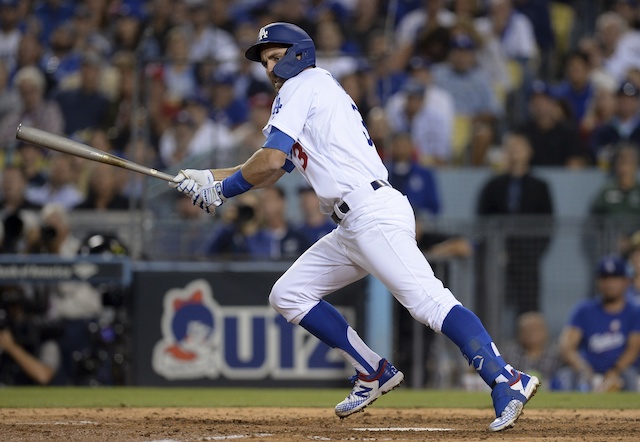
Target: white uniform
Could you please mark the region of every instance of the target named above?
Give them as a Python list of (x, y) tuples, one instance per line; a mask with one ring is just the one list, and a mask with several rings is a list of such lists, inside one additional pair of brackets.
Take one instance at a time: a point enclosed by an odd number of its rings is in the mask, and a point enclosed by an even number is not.
[(361, 116), (352, 99), (325, 69), (313, 68), (302, 72), (284, 83), (272, 106), (272, 115), (264, 131), (267, 136), (274, 126), (296, 141), (289, 158), (319, 196), (323, 213), (331, 213), (345, 201), (351, 209), (343, 216), (339, 226), (308, 249), (274, 285), (270, 297), (271, 305), (289, 321), (297, 324), (323, 297), (365, 276), (368, 272), (378, 278), (409, 311), (418, 320), (439, 332), (446, 316), (454, 306), (460, 304), (435, 276), (429, 264), (416, 244), (414, 213), (406, 197), (392, 187), (384, 186), (375, 190), (371, 183), (376, 180), (387, 180), (388, 173), (371, 141)]

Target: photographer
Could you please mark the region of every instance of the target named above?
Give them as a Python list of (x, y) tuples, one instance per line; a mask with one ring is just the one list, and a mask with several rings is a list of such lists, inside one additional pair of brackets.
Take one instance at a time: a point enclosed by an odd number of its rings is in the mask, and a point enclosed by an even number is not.
[(0, 291), (0, 385), (25, 385), (36, 384), (45, 385), (53, 383), (60, 366), (60, 348), (54, 339), (58, 334), (58, 329), (50, 324), (43, 322), (37, 314), (36, 310), (28, 300), (23, 290), (19, 287), (2, 287)]
[[(49, 303), (48, 318), (61, 321), (63, 326), (63, 335), (60, 341), (63, 374), (67, 383), (75, 384), (78, 361), (78, 355), (91, 346), (91, 335), (89, 331), (89, 325), (99, 317), (103, 309), (102, 297), (99, 291), (89, 283), (81, 281), (64, 281), (48, 284), (44, 287)], [(66, 258), (74, 257), (78, 255), (82, 241), (72, 235), (67, 211), (61, 204), (48, 204), (41, 209), (39, 226), (30, 230), (28, 234), (29, 253), (51, 254)]]
[(206, 255), (216, 258), (223, 258), (232, 257), (238, 259), (246, 259), (250, 257), (250, 248), (248, 242), (249, 237), (256, 234), (260, 228), (262, 216), (259, 210), (258, 200), (254, 194), (242, 195), (234, 205), (230, 205), (223, 213), (222, 222), (213, 230), (212, 234), (205, 242), (203, 250)]

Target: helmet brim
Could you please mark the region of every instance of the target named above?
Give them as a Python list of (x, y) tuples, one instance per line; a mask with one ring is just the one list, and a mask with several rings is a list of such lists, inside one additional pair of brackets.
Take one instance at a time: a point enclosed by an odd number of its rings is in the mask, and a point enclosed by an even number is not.
[(257, 43), (250, 47), (245, 51), (245, 57), (250, 60), (257, 62), (261, 62), (261, 52), (264, 47), (268, 45), (273, 46), (291, 47), (293, 44), (286, 42), (282, 42), (267, 41), (263, 42)]

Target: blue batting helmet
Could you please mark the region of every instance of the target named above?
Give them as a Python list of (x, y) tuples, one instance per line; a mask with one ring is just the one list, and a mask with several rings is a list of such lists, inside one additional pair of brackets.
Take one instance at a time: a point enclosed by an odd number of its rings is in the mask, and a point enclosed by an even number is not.
[(315, 46), (310, 36), (298, 26), (289, 23), (281, 22), (278, 22), (267, 25), (260, 29), (257, 42), (245, 52), (246, 58), (253, 61), (261, 62), (260, 52), (265, 44), (280, 44), (289, 46), (283, 58), (274, 66), (274, 73), (281, 78), (288, 79), (298, 74), (307, 67), (315, 66)]

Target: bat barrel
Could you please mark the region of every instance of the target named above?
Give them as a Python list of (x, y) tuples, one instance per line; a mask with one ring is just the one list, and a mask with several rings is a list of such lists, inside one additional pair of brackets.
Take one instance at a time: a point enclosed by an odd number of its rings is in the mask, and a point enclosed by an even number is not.
[(149, 168), (92, 147), (76, 141), (32, 127), (24, 126), (22, 124), (18, 126), (16, 133), (16, 138), (25, 142), (94, 161), (103, 163), (144, 174), (167, 181), (172, 181), (173, 176), (152, 168)]

